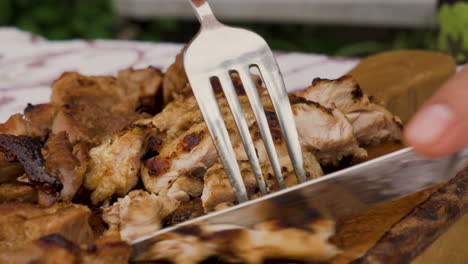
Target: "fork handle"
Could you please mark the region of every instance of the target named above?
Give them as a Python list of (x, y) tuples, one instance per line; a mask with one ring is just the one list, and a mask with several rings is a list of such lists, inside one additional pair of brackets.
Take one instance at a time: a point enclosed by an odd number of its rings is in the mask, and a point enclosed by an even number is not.
[(214, 15), (212, 10), (207, 0), (188, 0), (191, 4), (197, 15), (198, 20), (199, 20), (202, 27), (207, 28), (212, 28), (221, 25), (221, 24), (216, 18)]

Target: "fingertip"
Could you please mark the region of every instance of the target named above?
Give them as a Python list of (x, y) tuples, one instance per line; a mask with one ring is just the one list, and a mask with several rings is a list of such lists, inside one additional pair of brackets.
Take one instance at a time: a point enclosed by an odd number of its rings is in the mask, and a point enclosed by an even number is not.
[(413, 147), (416, 152), (429, 157), (437, 157), (451, 154), (462, 148), (465, 144), (466, 138), (464, 134), (464, 129), (461, 122), (458, 119), (455, 112), (448, 106), (443, 104), (435, 104), (424, 107), (406, 127), (404, 135), (404, 143), (408, 146)]

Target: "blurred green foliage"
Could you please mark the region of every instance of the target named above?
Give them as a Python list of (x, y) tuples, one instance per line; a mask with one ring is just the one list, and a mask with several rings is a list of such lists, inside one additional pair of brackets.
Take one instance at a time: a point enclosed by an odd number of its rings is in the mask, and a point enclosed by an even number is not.
[(114, 35), (115, 24), (116, 20), (113, 8), (112, 0), (12, 0), (0, 0), (0, 25), (12, 25), (24, 30), (55, 40), (61, 39), (80, 38), (90, 39), (101, 38), (112, 38)]
[(446, 4), (442, 6), (438, 15), (438, 18), (440, 26), (440, 32), (438, 42), (439, 47), (443, 50), (453, 55), (457, 61), (468, 61), (468, 3), (464, 2), (458, 2), (452, 5)]
[[(229, 24), (249, 28), (265, 37), (273, 49), (287, 51), (311, 52), (339, 56), (365, 56), (379, 52), (398, 49), (411, 49), (442, 50), (455, 54), (459, 62), (467, 61), (468, 55), (462, 51), (468, 49), (468, 4), (458, 3), (464, 7), (442, 7), (438, 18), (441, 25), (440, 35), (436, 29), (415, 29), (373, 28), (341, 26), (259, 23), (238, 23), (230, 21)], [(89, 39), (95, 39), (112, 38), (185, 43), (189, 41), (198, 30), (198, 21), (186, 21), (169, 18), (160, 18), (149, 21), (136, 21), (126, 20), (118, 17), (113, 6), (113, 0), (0, 0), (0, 25), (9, 25), (55, 40), (78, 38)]]

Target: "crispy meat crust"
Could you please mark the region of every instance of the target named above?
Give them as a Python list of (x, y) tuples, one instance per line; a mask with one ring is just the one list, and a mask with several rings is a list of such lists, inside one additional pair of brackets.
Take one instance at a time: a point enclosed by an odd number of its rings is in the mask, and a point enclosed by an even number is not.
[(63, 186), (60, 194), (61, 200), (66, 202), (71, 201), (74, 196), (82, 184), (85, 171), (86, 171), (88, 155), (87, 154), (88, 150), (86, 144), (80, 143), (73, 147), (69, 141), (67, 134), (61, 131), (58, 135), (51, 134), (48, 139), (42, 151), (44, 155), (45, 163), (48, 172), (56, 178), (59, 179)]
[(25, 136), (0, 135), (0, 150), (6, 154), (6, 160), (13, 161), (18, 160), (22, 165), (28, 176), (29, 180), (43, 191), (51, 194), (56, 193), (61, 191), (63, 187), (62, 183), (56, 178), (50, 175), (46, 169), (44, 159), (41, 153), (41, 143), (31, 137)]

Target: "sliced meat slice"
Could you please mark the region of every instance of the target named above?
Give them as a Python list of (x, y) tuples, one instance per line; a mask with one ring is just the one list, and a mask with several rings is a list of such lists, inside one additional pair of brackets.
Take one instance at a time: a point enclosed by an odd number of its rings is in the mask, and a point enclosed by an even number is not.
[(87, 149), (84, 143), (80, 143), (74, 148), (69, 141), (67, 134), (65, 132), (61, 132), (56, 135), (54, 134), (50, 135), (42, 151), (44, 156), (47, 171), (56, 178), (59, 179), (63, 186), (63, 188), (60, 193), (61, 200), (65, 202), (70, 202), (83, 183), (84, 175), (86, 171), (88, 158), (87, 155)]
[(209, 167), (214, 163), (217, 158), (217, 154), (208, 131), (204, 122), (196, 125), (170, 143), (163, 145), (161, 151), (158, 156), (152, 158), (146, 161), (141, 171), (142, 179), (146, 189), (157, 194), (167, 189), (181, 176), (197, 169)]
[(123, 198), (119, 198), (118, 201), (111, 206), (104, 209), (103, 218), (105, 222), (109, 224), (109, 230), (120, 230), (120, 235), (123, 240), (129, 242), (141, 237), (152, 233), (161, 229), (162, 225), (164, 219), (176, 210), (180, 203), (174, 199), (163, 195), (157, 196), (141, 190), (136, 190), (131, 192)]
[(2, 234), (0, 240), (0, 248), (9, 249), (17, 247), (46, 235), (57, 233), (78, 244), (91, 242), (93, 238), (93, 233), (88, 222), (91, 212), (87, 207), (73, 204), (64, 204), (60, 203), (48, 208), (42, 208), (36, 205), (8, 203), (9, 204), (0, 204), (0, 234)]
[(96, 204), (110, 198), (115, 194), (122, 196), (126, 195), (138, 182), (138, 174), (142, 156), (146, 153), (148, 140), (156, 131), (150, 120), (142, 120), (115, 134), (100, 145), (91, 149), (89, 152), (90, 159), (87, 172), (84, 181), (85, 187), (93, 191), (90, 199)]
[[(219, 162), (208, 169), (204, 177), (204, 182), (203, 193), (201, 198), (205, 212), (213, 211), (218, 204), (225, 203), (233, 203), (237, 201), (236, 197), (222, 164)], [(250, 197), (257, 192), (257, 183), (249, 162), (245, 161), (238, 164), (248, 193)]]
[(6, 183), (0, 185), (0, 203), (15, 203), (13, 202), (22, 203), (33, 203), (37, 202), (37, 192), (34, 187), (25, 184), (15, 183)]
[(402, 124), (399, 118), (392, 114), (382, 106), (371, 100), (372, 98), (364, 94), (354, 78), (350, 76), (345, 76), (336, 80), (330, 80), (318, 79), (314, 80), (312, 85), (305, 90), (294, 94), (296, 95), (321, 104), (327, 107), (335, 107), (344, 112), (354, 127), (354, 132), (360, 144), (364, 144), (377, 143), (383, 140), (400, 140), (402, 136)]
[[(221, 163), (219, 162), (208, 169), (204, 177), (204, 182), (203, 193), (201, 197), (204, 209), (206, 213), (213, 211), (220, 210), (235, 204), (237, 200), (228, 178)], [(279, 159), (286, 185), (289, 187), (297, 185), (298, 181), (287, 153), (286, 147), (283, 145), (278, 147), (278, 151)], [(240, 161), (239, 164), (242, 176), (249, 195), (252, 199), (261, 197), (258, 188), (256, 180), (251, 168), (250, 162), (246, 161)], [(304, 152), (305, 169), (309, 179), (313, 179), (323, 175), (320, 165), (314, 155), (309, 152)], [(270, 193), (279, 190), (277, 180), (269, 163), (265, 162), (262, 167), (262, 171), (266, 181)]]
[(44, 159), (41, 152), (42, 145), (39, 141), (27, 136), (0, 135), (0, 149), (5, 155), (5, 159), (8, 161), (19, 161), (23, 167), (31, 183), (35, 185), (43, 191), (50, 194), (55, 194), (61, 191), (63, 187), (62, 183), (56, 178), (50, 175), (45, 166)]
[(328, 108), (314, 102), (306, 100), (304, 98), (292, 97), (292, 108), (300, 140), (304, 149), (314, 152), (322, 165), (335, 164), (340, 161), (343, 157), (350, 156), (360, 160), (367, 156), (366, 151), (359, 147), (353, 127), (344, 114), (340, 110)]
[(265, 222), (251, 229), (240, 226), (224, 225), (189, 226), (167, 234), (162, 235), (161, 240), (152, 245), (148, 250), (135, 259), (139, 260), (152, 261), (165, 260), (174, 263), (195, 264), (212, 257), (217, 257), (224, 261), (238, 263), (262, 263), (268, 259), (298, 260), (312, 262), (324, 262), (339, 254), (337, 248), (328, 242), (328, 238), (334, 233), (334, 223), (326, 220), (319, 220), (311, 223), (302, 228), (285, 227), (275, 222)]

